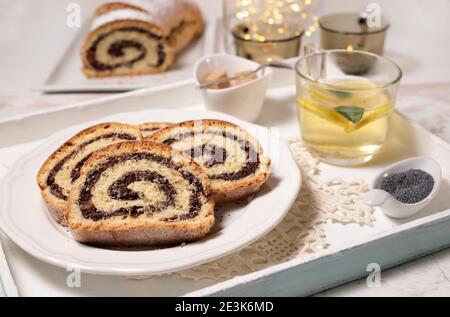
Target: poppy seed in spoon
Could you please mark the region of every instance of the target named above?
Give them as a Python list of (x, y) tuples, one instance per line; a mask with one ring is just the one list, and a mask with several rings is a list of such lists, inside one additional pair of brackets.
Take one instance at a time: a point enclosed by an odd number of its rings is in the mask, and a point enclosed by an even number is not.
[(401, 173), (394, 173), (386, 175), (383, 179), (380, 189), (381, 189), (391, 194), (394, 198), (403, 203), (408, 204), (413, 204), (424, 200), (432, 191), (434, 184), (434, 180), (431, 175), (421, 170), (415, 169), (411, 169)]

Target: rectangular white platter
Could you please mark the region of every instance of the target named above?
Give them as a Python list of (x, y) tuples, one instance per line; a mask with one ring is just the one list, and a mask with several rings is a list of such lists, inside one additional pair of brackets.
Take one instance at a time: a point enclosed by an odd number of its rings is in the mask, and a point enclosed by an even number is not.
[(142, 88), (153, 87), (191, 78), (193, 71), (193, 65), (200, 57), (215, 52), (217, 44), (216, 29), (216, 21), (213, 19), (206, 21), (205, 29), (202, 35), (194, 41), (178, 55), (175, 62), (166, 72), (135, 77), (124, 77), (96, 78), (90, 79), (86, 78), (82, 71), (82, 65), (79, 52), (82, 42), (89, 31), (90, 21), (86, 20), (62, 55), (56, 62), (41, 86), (35, 88), (35, 90), (50, 93), (77, 92), (108, 92), (127, 91)]
[[(346, 180), (361, 178), (368, 182), (385, 166), (397, 160), (418, 155), (430, 155), (442, 165), (444, 180), (438, 196), (426, 209), (417, 215), (404, 220), (393, 220), (376, 209), (374, 227), (352, 225), (326, 224), (325, 230), (330, 246), (325, 250), (245, 275), (219, 282), (205, 279), (198, 281), (182, 278), (176, 274), (157, 276), (141, 280), (131, 280), (123, 277), (82, 274), (82, 288), (68, 288), (65, 283), (69, 273), (36, 260), (19, 249), (8, 239), (3, 239), (3, 244), (12, 273), (21, 295), (66, 296), (105, 296), (109, 295), (142, 296), (174, 295), (201, 296), (217, 295), (252, 296), (309, 295), (369, 274), (366, 270), (368, 263), (377, 263), (384, 269), (444, 248), (450, 245), (450, 146), (397, 113), (392, 116), (392, 132), (382, 154), (369, 165), (358, 168), (344, 168), (321, 164), (322, 178), (327, 179), (339, 176)], [(112, 114), (156, 108), (179, 109), (202, 109), (201, 97), (190, 80), (157, 88), (134, 91), (93, 101), (64, 106), (54, 111), (38, 113), (0, 122), (0, 161), (4, 172), (24, 153), (36, 146), (52, 133), (68, 126), (88, 121), (97, 120)], [(267, 95), (263, 113), (257, 123), (264, 126), (280, 128), (281, 136), (288, 138), (299, 136), (294, 99), (295, 93), (290, 72), (276, 71), (273, 85)], [(152, 117), (141, 119), (151, 121)]]

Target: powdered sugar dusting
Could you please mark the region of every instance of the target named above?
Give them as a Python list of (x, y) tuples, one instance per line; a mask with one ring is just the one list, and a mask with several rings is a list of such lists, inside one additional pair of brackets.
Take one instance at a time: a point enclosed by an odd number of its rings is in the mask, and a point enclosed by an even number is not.
[(91, 27), (91, 31), (95, 30), (100, 27), (109, 23), (121, 20), (136, 20), (140, 21), (149, 22), (151, 18), (149, 14), (141, 11), (130, 9), (120, 9), (118, 10), (113, 10), (99, 16), (93, 20)]
[(162, 0), (140, 1), (122, 1), (133, 6), (140, 8), (145, 11), (141, 11), (131, 8), (126, 8), (109, 11), (95, 18), (90, 29), (94, 30), (106, 24), (117, 21), (124, 20), (136, 20), (150, 23), (160, 28), (164, 36), (170, 34), (172, 28), (176, 27), (183, 19), (188, 11), (194, 8), (198, 10), (197, 6), (192, 1), (186, 0)]

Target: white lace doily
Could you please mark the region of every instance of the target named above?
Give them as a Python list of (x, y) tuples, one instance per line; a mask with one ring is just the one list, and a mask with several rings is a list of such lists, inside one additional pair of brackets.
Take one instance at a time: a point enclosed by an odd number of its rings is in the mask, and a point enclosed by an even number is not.
[(368, 190), (367, 185), (361, 180), (345, 181), (339, 178), (326, 181), (319, 180), (320, 170), (318, 166), (319, 160), (311, 155), (300, 140), (294, 140), (290, 142), (291, 150), (302, 172), (302, 188), (299, 196), (283, 221), (267, 235), (245, 248), (233, 254), (212, 262), (171, 274), (178, 274), (183, 277), (197, 280), (204, 278), (216, 280), (221, 280), (250, 273), (268, 267), (327, 248), (328, 244), (323, 224), (331, 222), (345, 224), (354, 223), (371, 226), (373, 221), (373, 209), (367, 207), (361, 203), (362, 194)]

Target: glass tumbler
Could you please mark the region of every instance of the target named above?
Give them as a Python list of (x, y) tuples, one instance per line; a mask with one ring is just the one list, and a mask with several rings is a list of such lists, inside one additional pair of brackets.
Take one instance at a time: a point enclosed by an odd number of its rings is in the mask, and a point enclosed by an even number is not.
[(328, 50), (309, 54), (302, 57), (295, 66), (296, 74), (296, 91), (298, 116), (302, 139), (309, 149), (327, 163), (338, 165), (349, 166), (360, 164), (368, 161), (376, 155), (385, 142), (388, 134), (389, 126), (389, 118), (393, 111), (399, 84), (402, 74), (401, 69), (393, 62), (381, 56), (367, 52), (343, 50)]

